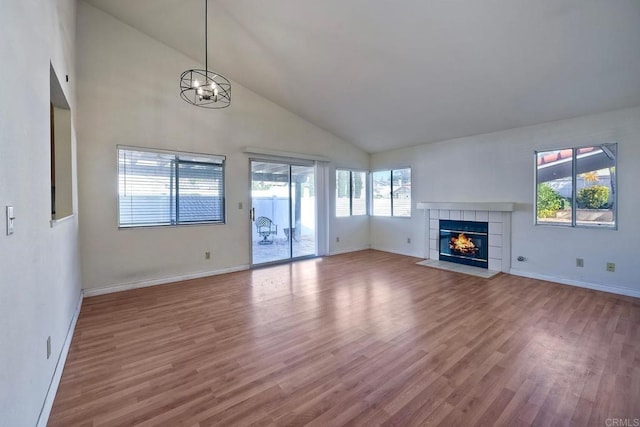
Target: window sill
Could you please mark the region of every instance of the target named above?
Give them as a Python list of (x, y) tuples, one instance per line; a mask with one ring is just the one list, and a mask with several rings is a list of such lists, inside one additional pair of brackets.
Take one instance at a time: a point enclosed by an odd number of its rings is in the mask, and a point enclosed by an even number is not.
[(170, 228), (193, 227), (198, 226), (221, 225), (226, 225), (226, 222), (218, 221), (202, 221), (198, 222), (187, 223), (173, 224), (161, 224), (139, 225), (119, 225), (117, 230), (140, 229), (149, 229)]
[(571, 223), (549, 222), (535, 222), (534, 226), (557, 228), (578, 229), (587, 229), (610, 230), (617, 231), (618, 229), (617, 223), (613, 225), (607, 224), (580, 224), (572, 225)]
[(54, 219), (50, 220), (50, 227), (53, 228), (62, 223), (68, 222), (69, 220), (74, 218), (75, 216), (75, 214), (71, 214), (67, 216), (59, 219)]

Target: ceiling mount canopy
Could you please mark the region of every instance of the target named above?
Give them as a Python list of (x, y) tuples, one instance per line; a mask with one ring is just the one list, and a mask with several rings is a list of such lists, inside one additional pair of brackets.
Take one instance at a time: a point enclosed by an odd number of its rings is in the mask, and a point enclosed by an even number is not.
[(217, 109), (228, 107), (231, 102), (231, 85), (229, 80), (220, 74), (208, 69), (208, 0), (204, 0), (205, 6), (204, 14), (205, 24), (205, 69), (190, 69), (183, 72), (180, 77), (180, 95), (182, 99), (191, 104), (202, 108)]

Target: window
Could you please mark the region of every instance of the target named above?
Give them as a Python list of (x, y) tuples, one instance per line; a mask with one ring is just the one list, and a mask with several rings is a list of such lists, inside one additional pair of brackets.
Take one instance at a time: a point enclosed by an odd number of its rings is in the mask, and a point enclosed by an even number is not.
[(73, 176), (71, 111), (54, 69), (50, 64), (50, 160), (51, 174), (50, 178), (51, 186), (51, 218), (53, 222), (73, 215)]
[(119, 227), (160, 226), (205, 223), (224, 223), (224, 156), (217, 156), (123, 147), (118, 147), (119, 209)]
[(343, 170), (336, 170), (336, 216), (340, 217), (366, 215), (367, 211), (366, 178), (366, 172)]
[(352, 210), (352, 215), (354, 216), (367, 215), (367, 172), (352, 171), (351, 174), (351, 186), (352, 190), (351, 194)]
[(404, 169), (376, 171), (372, 173), (372, 183), (373, 199), (372, 206), (374, 216), (388, 216), (411, 217), (411, 168)]
[(535, 152), (536, 166), (536, 224), (544, 224), (586, 227), (592, 226), (612, 228), (616, 227), (616, 208), (617, 192), (616, 173), (617, 143), (612, 143), (594, 146)]

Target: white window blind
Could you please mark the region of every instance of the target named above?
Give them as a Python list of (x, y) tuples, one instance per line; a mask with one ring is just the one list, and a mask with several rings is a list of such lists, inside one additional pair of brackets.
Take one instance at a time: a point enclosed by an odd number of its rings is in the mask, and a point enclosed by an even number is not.
[(224, 223), (224, 157), (197, 154), (161, 151), (124, 147), (118, 147), (119, 207), (119, 227), (157, 226), (202, 223)]

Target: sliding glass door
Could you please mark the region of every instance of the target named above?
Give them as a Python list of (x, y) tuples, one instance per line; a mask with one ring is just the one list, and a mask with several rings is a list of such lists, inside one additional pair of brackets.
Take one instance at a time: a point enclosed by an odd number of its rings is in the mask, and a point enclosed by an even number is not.
[(291, 236), (292, 257), (296, 258), (300, 257), (316, 255), (316, 208), (315, 185), (315, 166), (301, 166), (291, 165), (291, 171), (292, 189), (290, 198), (291, 204), (291, 213), (293, 232)]
[(316, 208), (315, 185), (315, 166), (267, 161), (251, 160), (251, 188), (252, 204), (251, 209), (252, 245), (252, 265), (286, 261), (291, 259), (316, 255)]

